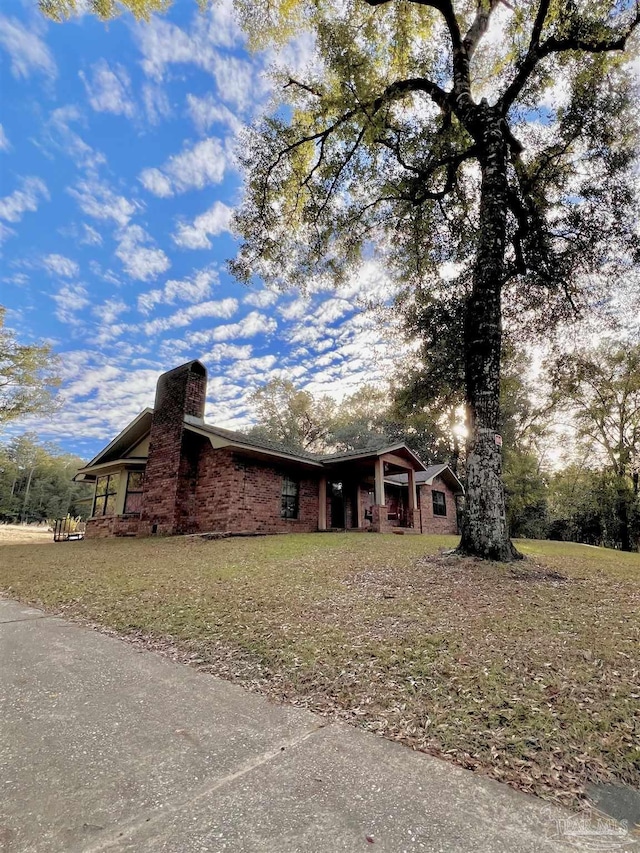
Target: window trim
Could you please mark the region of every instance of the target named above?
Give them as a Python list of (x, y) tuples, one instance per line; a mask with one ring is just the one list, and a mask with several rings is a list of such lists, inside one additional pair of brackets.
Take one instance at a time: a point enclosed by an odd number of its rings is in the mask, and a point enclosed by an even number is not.
[[(432, 511), (434, 516), (441, 517), (447, 517), (447, 512), (446, 493), (442, 491), (432, 489)], [(436, 502), (436, 496), (442, 497), (442, 504)], [(441, 509), (444, 511), (439, 511)]]
[[(118, 514), (115, 512), (107, 513), (108, 497), (114, 497), (117, 504), (117, 495), (118, 495), (120, 472), (118, 471), (112, 473), (103, 475), (96, 478), (96, 486), (94, 494), (94, 499), (92, 511), (92, 517), (108, 517)], [(98, 485), (102, 479), (107, 481), (104, 494), (98, 495)], [(102, 502), (102, 512), (97, 513), (98, 501)], [(113, 482), (115, 482), (115, 488), (111, 487)], [(114, 510), (118, 507), (115, 505)]]
[[(295, 520), (299, 519), (299, 514), (300, 504), (299, 500), (300, 490), (300, 481), (288, 475), (282, 476), (281, 491), (281, 498), (280, 517), (286, 520)], [(293, 504), (292, 509), (288, 508), (292, 500)]]
[[(126, 482), (123, 510), (123, 514), (128, 515), (140, 515), (142, 510), (127, 510), (127, 506), (129, 495), (142, 495), (144, 492), (144, 478), (145, 474), (144, 470), (129, 470), (125, 472), (127, 477)], [(142, 477), (142, 481), (140, 487), (135, 489), (130, 488), (130, 478), (132, 474), (140, 474)]]

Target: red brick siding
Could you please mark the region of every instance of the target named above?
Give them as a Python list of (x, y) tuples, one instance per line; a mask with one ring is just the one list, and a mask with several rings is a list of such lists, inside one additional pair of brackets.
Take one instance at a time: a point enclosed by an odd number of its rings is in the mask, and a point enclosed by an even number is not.
[[(418, 485), (419, 503), (421, 509), (423, 532), (433, 534), (458, 534), (458, 530), (455, 495), (449, 486), (437, 476), (431, 486), (424, 484)], [(447, 516), (433, 516), (432, 490), (443, 492), (445, 496)]]
[(235, 500), (235, 472), (233, 462), (233, 455), (229, 449), (213, 449), (208, 439), (204, 439), (199, 449), (198, 460), (198, 470), (194, 494), (196, 527), (199, 532), (219, 531), (224, 532), (230, 531), (229, 520), (231, 503)]
[(140, 519), (138, 515), (128, 515), (126, 516), (112, 516), (96, 517), (88, 520), (86, 524), (86, 528), (85, 539), (128, 536), (137, 535), (139, 527)]
[[(318, 505), (319, 491), (318, 476), (310, 475), (307, 470), (291, 466), (272, 465), (233, 454), (233, 496), (229, 508), (229, 531), (235, 532), (270, 533), (299, 532), (311, 532), (318, 530)], [(282, 482), (285, 475), (299, 482), (299, 510), (297, 519), (286, 519), (281, 517)]]

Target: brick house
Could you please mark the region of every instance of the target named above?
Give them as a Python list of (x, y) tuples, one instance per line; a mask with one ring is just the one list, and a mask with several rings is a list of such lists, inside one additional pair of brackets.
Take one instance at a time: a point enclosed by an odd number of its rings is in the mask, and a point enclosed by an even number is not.
[(331, 455), (293, 453), (277, 445), (205, 423), (206, 369), (199, 361), (193, 361), (159, 376), (154, 409), (145, 409), (74, 478), (96, 483), (92, 514), (87, 524), (87, 537), (166, 535), (205, 532), (224, 532), (233, 534), (307, 532), (331, 529), (351, 529), (390, 532), (401, 527), (406, 532), (457, 533), (456, 503), (463, 487), (446, 465), (426, 467), (405, 444)]

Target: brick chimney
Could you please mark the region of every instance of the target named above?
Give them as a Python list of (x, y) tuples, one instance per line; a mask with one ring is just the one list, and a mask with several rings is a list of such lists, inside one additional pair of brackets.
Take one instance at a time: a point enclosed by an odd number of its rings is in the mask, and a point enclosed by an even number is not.
[(198, 361), (194, 360), (161, 375), (158, 381), (150, 435), (149, 455), (146, 468), (143, 507), (139, 530), (141, 536), (153, 533), (168, 535), (178, 533), (178, 506), (180, 475), (184, 438), (184, 415), (190, 415), (203, 419), (206, 395), (207, 376), (205, 367)]

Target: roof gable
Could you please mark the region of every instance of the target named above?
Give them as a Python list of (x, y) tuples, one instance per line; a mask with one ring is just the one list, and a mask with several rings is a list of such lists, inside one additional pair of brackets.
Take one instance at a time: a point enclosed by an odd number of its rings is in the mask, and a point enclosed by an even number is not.
[(102, 450), (87, 464), (86, 468), (124, 457), (150, 432), (153, 410), (147, 407), (132, 421)]

